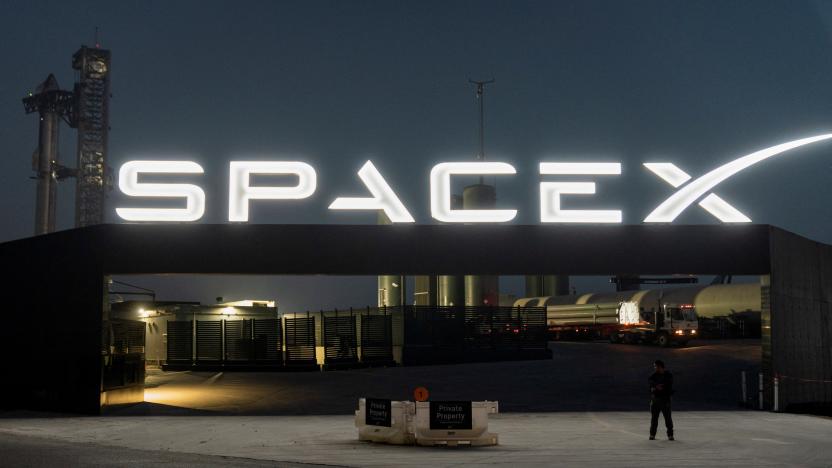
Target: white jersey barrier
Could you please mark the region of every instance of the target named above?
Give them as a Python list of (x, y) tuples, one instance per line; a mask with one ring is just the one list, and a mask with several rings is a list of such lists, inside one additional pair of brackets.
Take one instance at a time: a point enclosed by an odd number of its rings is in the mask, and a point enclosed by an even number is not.
[(416, 403), (415, 437), (417, 445), (441, 445), (454, 446), (458, 445), (487, 446), (498, 444), (498, 434), (488, 433), (488, 426), (489, 414), (498, 414), (498, 402), (492, 401), (430, 401)]
[(360, 398), (359, 408), (355, 413), (355, 424), (359, 432), (359, 440), (404, 445), (416, 444), (426, 446), (442, 445), (451, 446), (463, 445), (476, 446), (490, 446), (498, 444), (498, 435), (487, 431), (489, 415), (498, 413), (498, 402), (490, 401), (473, 402), (469, 401), (436, 401), (424, 402), (396, 401)]
[(415, 414), (415, 403), (408, 401), (395, 401), (378, 399), (362, 398), (359, 401), (359, 407), (355, 414), (355, 423), (359, 433), (359, 440), (402, 445), (412, 445), (415, 441), (412, 427)]

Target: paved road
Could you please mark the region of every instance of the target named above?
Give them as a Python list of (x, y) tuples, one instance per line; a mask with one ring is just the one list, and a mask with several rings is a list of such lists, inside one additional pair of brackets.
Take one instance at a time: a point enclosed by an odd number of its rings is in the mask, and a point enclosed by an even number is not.
[(66, 468), (83, 467), (132, 467), (161, 466), (173, 468), (200, 467), (262, 467), (299, 468), (311, 466), (307, 464), (277, 462), (269, 460), (258, 460), (234, 457), (165, 451), (141, 450), (91, 443), (77, 443), (39, 437), (23, 436), (0, 432), (0, 467), (62, 467)]
[[(760, 353), (758, 341), (714, 342), (678, 349), (587, 343), (554, 343), (552, 360), (325, 372), (249, 373), (152, 373), (148, 379), (147, 403), (117, 410), (103, 417), (63, 417), (25, 413), (0, 414), (0, 466), (141, 466), (159, 464), (174, 466), (260, 466), (264, 464), (319, 464), (340, 466), (552, 466), (728, 466), (745, 467), (788, 466), (832, 468), (832, 419), (737, 409), (740, 370), (757, 370)], [(364, 395), (407, 400), (413, 387), (427, 385), (434, 399), (499, 400), (502, 413), (492, 418), (491, 429), (500, 435), (500, 446), (490, 448), (433, 449), (376, 445), (358, 442), (352, 416), (357, 398)], [(648, 441), (645, 380), (655, 358), (664, 359), (675, 373), (679, 389), (674, 402), (678, 441)]]
[(84, 465), (98, 463), (102, 466), (142, 466), (153, 463), (170, 463), (178, 467), (192, 464), (258, 466), (252, 459), (289, 463), (377, 467), (442, 467), (495, 466), (528, 467), (569, 466), (622, 467), (680, 467), (703, 466), (743, 467), (832, 467), (832, 419), (819, 417), (751, 411), (708, 411), (700, 412), (676, 412), (677, 441), (647, 440), (647, 412), (508, 413), (494, 416), (489, 428), (500, 435), (500, 446), (483, 448), (432, 448), (389, 446), (358, 442), (352, 416), (162, 416), (42, 418), (32, 416), (0, 419), (0, 466), (16, 466), (20, 460), (32, 466)]
[(759, 368), (760, 352), (759, 341), (695, 342), (691, 347), (665, 349), (652, 346), (616, 345), (600, 342), (552, 342), (553, 360), (351, 370), (347, 371), (254, 373), (151, 372), (147, 380), (146, 399), (151, 403), (116, 411), (116, 415), (139, 414), (186, 414), (191, 410), (237, 415), (350, 414), (358, 398), (368, 396), (398, 400), (412, 399), (412, 390), (418, 386), (427, 386), (433, 399), (498, 400), (503, 412), (568, 411), (642, 411), (646, 406), (648, 396), (646, 382), (654, 359), (662, 358), (674, 373), (677, 391), (674, 404), (678, 410), (736, 410), (741, 399), (740, 370), (755, 371)]

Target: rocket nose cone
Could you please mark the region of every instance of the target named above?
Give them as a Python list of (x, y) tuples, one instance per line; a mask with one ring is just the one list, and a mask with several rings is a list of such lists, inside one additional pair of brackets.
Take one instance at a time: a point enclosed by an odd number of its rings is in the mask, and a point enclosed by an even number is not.
[(36, 88), (36, 93), (40, 94), (41, 93), (51, 91), (59, 90), (59, 86), (57, 81), (54, 75), (50, 73), (46, 79)]

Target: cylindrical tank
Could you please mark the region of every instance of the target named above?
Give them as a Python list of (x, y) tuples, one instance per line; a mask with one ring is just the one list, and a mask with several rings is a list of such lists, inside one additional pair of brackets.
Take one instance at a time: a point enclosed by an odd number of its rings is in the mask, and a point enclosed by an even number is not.
[[(439, 275), (437, 278), (437, 305), (442, 306), (459, 306), (465, 304), (465, 288), (464, 277), (461, 275)], [(451, 200), (451, 209), (462, 209), (463, 205), (463, 200), (461, 195), (452, 195)]]
[(404, 305), (405, 301), (405, 281), (406, 277), (395, 275), (383, 275), (378, 277), (378, 306), (397, 307)]
[[(494, 275), (465, 275), (465, 306), (499, 305), (499, 277)], [(492, 209), (496, 207), (496, 190), (494, 186), (483, 184), (476, 184), (463, 188), (463, 209)], [(482, 252), (483, 255), (498, 254), (495, 252)]]
[(759, 283), (740, 283), (738, 284), (723, 284), (704, 286), (694, 286), (647, 290), (598, 293), (594, 293), (586, 299), (586, 303), (595, 303), (619, 301), (629, 301), (638, 302), (641, 308), (649, 309), (658, 304), (660, 298), (663, 303), (686, 304), (694, 304), (698, 317), (722, 317), (741, 312), (759, 312), (761, 308), (761, 289)]
[(527, 297), (548, 296), (562, 296), (570, 294), (569, 287), (569, 275), (525, 275), (525, 294)]
[(761, 309), (761, 288), (759, 283), (748, 283), (746, 284), (731, 284), (713, 285), (703, 288), (695, 295), (694, 302), (698, 316), (703, 317), (724, 317), (732, 313), (755, 312), (759, 313)]
[(52, 167), (53, 161), (57, 162), (57, 157), (59, 121), (59, 115), (54, 112), (46, 111), (40, 113), (39, 136), (39, 141), (37, 157), (37, 170), (38, 174), (36, 193), (35, 235), (51, 232), (55, 231), (55, 213), (57, 182), (53, 174)]
[(414, 305), (419, 306), (433, 306), (437, 304), (437, 277), (434, 275), (418, 275), (414, 277)]
[[(401, 275), (380, 275), (377, 280), (378, 294), (378, 306), (397, 307), (405, 305), (405, 285), (406, 277)], [(381, 210), (378, 215), (378, 219), (377, 223), (380, 225), (387, 225), (392, 224), (388, 217)]]
[(464, 279), (462, 276), (446, 275), (441, 275), (437, 277), (437, 302), (439, 306), (455, 306), (464, 305), (465, 289)]
[(464, 188), (463, 193), (463, 209), (493, 209), (496, 205), (496, 190), (494, 186), (483, 184), (474, 184)]
[(543, 291), (545, 295), (561, 296), (570, 294), (569, 290), (570, 284), (569, 275), (545, 275), (543, 278)]
[(465, 306), (495, 306), (499, 305), (499, 280), (498, 276), (488, 275), (465, 275)]
[(544, 296), (542, 282), (542, 275), (525, 275), (525, 297), (528, 298)]
[[(643, 316), (649, 316), (658, 310), (660, 305), (673, 305), (692, 304), (697, 314), (702, 335), (712, 337), (759, 337), (760, 332), (761, 302), (761, 288), (759, 283), (740, 283), (738, 284), (721, 284), (705, 286), (690, 286), (634, 291), (591, 293), (581, 295), (530, 297), (517, 299), (514, 304), (517, 307), (535, 307), (546, 306), (548, 310), (557, 310), (557, 306), (563, 306), (564, 310), (579, 310), (582, 304), (616, 304), (622, 302), (634, 302)], [(559, 325), (572, 325), (565, 316)], [(574, 324), (580, 323), (580, 318), (576, 318)], [(576, 306), (569, 307), (570, 303)]]

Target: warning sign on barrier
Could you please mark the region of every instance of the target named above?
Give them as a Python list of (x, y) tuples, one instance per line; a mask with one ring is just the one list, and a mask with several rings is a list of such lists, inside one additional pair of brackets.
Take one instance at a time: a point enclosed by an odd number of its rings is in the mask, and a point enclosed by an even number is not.
[(465, 429), (472, 429), (472, 407), (470, 401), (432, 401), (430, 404), (430, 429), (448, 430)]
[(365, 424), (368, 425), (390, 427), (392, 426), (392, 422), (391, 418), (392, 408), (391, 400), (387, 399), (380, 399), (366, 398), (365, 417)]

